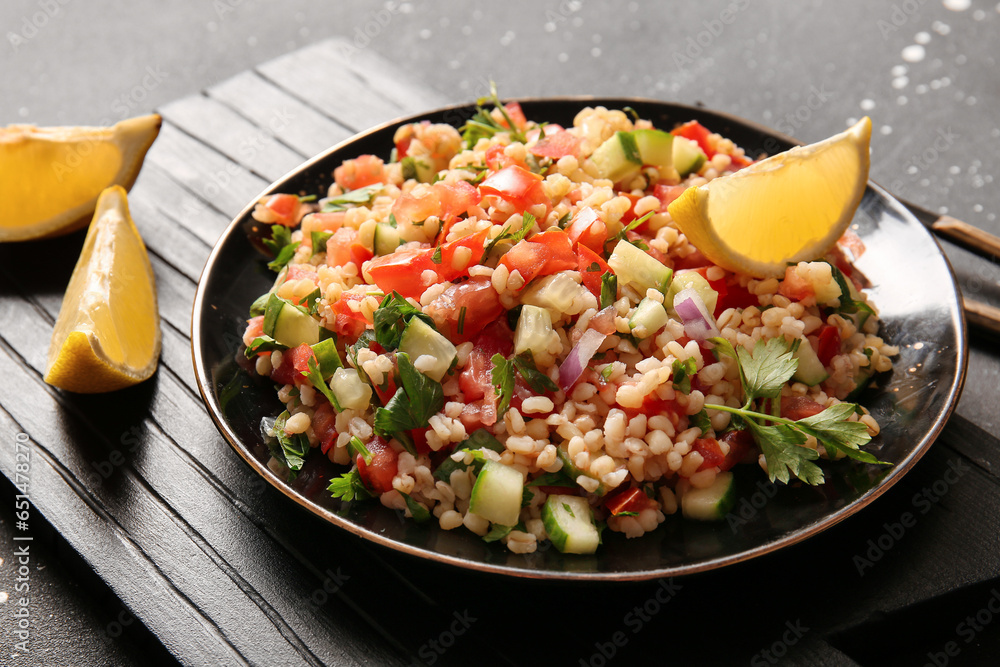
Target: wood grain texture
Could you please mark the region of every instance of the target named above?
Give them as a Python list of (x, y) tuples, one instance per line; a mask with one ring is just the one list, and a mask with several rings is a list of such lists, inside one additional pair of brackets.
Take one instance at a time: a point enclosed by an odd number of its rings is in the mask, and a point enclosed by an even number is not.
[[(863, 646), (879, 640), (880, 626), (873, 620), (996, 578), (1000, 563), (994, 535), (1000, 534), (1000, 442), (974, 425), (954, 417), (938, 442), (910, 474), (868, 509), (807, 542), (754, 561), (679, 580), (677, 594), (664, 604), (656, 596), (668, 582), (581, 586), (503, 579), (420, 561), (366, 543), (301, 510), (252, 471), (222, 439), (200, 401), (191, 370), (189, 330), (194, 289), (212, 245), (231, 220), (272, 179), (355, 130), (444, 103), (442, 96), (402, 77), (392, 65), (348, 42), (328, 40), (280, 58), (164, 108), (165, 124), (129, 200), (148, 247), (157, 282), (164, 337), (160, 369), (151, 381), (110, 396), (74, 396), (41, 382), (50, 331), (83, 236), (72, 235), (44, 245), (52, 271), (31, 272), (33, 245), (0, 246), (0, 438), (10, 443), (16, 433), (28, 433), (33, 444), (32, 495), (36, 507), (143, 624), (184, 664), (336, 665), (444, 665), (601, 664), (612, 645), (617, 665), (644, 660), (665, 650), (681, 664), (744, 664), (781, 639), (790, 622), (809, 628), (792, 647), (781, 664), (850, 665)], [(916, 522), (866, 567), (858, 561), (908, 512)], [(0, 446), (0, 471), (13, 478), (13, 448)], [(286, 110), (292, 122), (269, 124)], [(721, 622), (726, 641), (714, 641)]]

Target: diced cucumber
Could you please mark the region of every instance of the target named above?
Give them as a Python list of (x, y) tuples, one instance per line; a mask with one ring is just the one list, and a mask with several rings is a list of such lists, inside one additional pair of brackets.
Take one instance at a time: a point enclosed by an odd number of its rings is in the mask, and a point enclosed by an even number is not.
[(673, 165), (677, 170), (681, 177), (685, 176), (700, 169), (707, 159), (706, 155), (696, 143), (684, 137), (675, 136), (672, 144), (673, 160)]
[(489, 449), (498, 452), (504, 452), (504, 445), (498, 441), (494, 435), (484, 428), (479, 428), (471, 433), (467, 439), (461, 443), (462, 447), (470, 449)]
[(413, 363), (421, 356), (427, 355), (435, 360), (431, 368), (422, 372), (439, 383), (451, 367), (457, 356), (457, 349), (448, 339), (418, 317), (412, 317), (405, 328), (399, 343), (399, 351), (407, 353)]
[(636, 140), (632, 133), (619, 131), (599, 146), (590, 157), (591, 162), (597, 167), (599, 177), (616, 182), (622, 181), (639, 173), (643, 162), (636, 144)]
[(673, 275), (673, 271), (652, 257), (629, 242), (623, 239), (617, 244), (608, 260), (608, 265), (615, 273), (619, 281), (631, 284), (636, 287), (641, 295), (645, 295), (647, 289), (652, 288), (665, 293), (668, 289)]
[(330, 382), (330, 387), (342, 409), (366, 410), (369, 406), (372, 394), (372, 387), (362, 379), (356, 369), (341, 367), (335, 371)]
[(542, 520), (547, 533), (554, 546), (562, 553), (587, 554), (595, 553), (601, 539), (594, 520), (593, 512), (585, 497), (560, 494), (555, 494), (547, 497), (541, 511)]
[(491, 460), (484, 463), (471, 492), (469, 510), (492, 523), (507, 526), (512, 526), (518, 524), (524, 487), (523, 475), (513, 468)]
[(374, 254), (380, 256), (390, 254), (396, 250), (400, 244), (400, 236), (398, 230), (394, 227), (387, 223), (378, 223), (375, 228), (373, 246)]
[(432, 183), (436, 175), (431, 166), (424, 161), (410, 156), (406, 156), (400, 162), (404, 180), (415, 179), (423, 183)]
[(632, 132), (643, 164), (667, 169), (673, 165), (673, 135), (667, 132), (651, 129), (640, 129)]
[(581, 311), (574, 307), (574, 303), (581, 308), (584, 301), (580, 298), (586, 289), (575, 281), (567, 272), (560, 272), (537, 280), (524, 293), (521, 298), (522, 303), (536, 306), (547, 309), (555, 320), (564, 314), (576, 314)]
[(732, 472), (726, 471), (718, 473), (712, 485), (704, 489), (690, 488), (681, 496), (680, 501), (683, 516), (690, 519), (709, 521), (723, 519), (728, 514), (735, 504), (736, 500), (734, 478)]
[(638, 305), (629, 321), (633, 335), (640, 339), (647, 338), (661, 329), (669, 321), (669, 316), (661, 303), (649, 298), (644, 298)]
[(290, 348), (303, 344), (314, 345), (320, 341), (320, 331), (319, 322), (302, 309), (272, 293), (269, 298), (264, 314), (263, 333), (270, 336), (279, 343)]
[(793, 379), (808, 385), (813, 386), (822, 382), (828, 378), (829, 374), (818, 357), (808, 339), (802, 339), (798, 348), (794, 354), (794, 358), (798, 359), (798, 365), (797, 369), (793, 375)]
[[(566, 443), (557, 447), (557, 453), (563, 465), (562, 469), (569, 478), (575, 482), (579, 476), (583, 475), (589, 477), (594, 476), (584, 472), (576, 466), (569, 455)], [(597, 488), (593, 493), (599, 496), (603, 496), (607, 491), (607, 487), (601, 481)]]
[(686, 288), (694, 289), (701, 298), (709, 313), (714, 314), (718, 301), (718, 294), (701, 274), (693, 270), (684, 270), (676, 272), (663, 302), (668, 304), (668, 311), (672, 316), (676, 316), (672, 304), (677, 293)]
[(551, 317), (547, 309), (526, 303), (522, 308), (519, 316), (514, 338), (514, 346), (515, 354), (520, 354), (526, 351), (531, 351), (535, 356), (548, 354), (547, 348), (551, 342), (553, 330)]

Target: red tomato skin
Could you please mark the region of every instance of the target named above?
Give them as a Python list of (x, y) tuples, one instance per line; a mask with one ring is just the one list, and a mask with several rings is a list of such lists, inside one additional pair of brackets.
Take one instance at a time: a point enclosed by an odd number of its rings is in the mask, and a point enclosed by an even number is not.
[(819, 413), (825, 409), (822, 405), (808, 398), (800, 396), (782, 398), (780, 416), (786, 419), (796, 420), (807, 418)]
[(663, 183), (657, 183), (654, 188), (653, 194), (660, 200), (661, 204), (659, 210), (666, 211), (668, 205), (681, 196), (688, 186), (680, 185), (671, 185)]
[(529, 239), (520, 241), (501, 258), (501, 263), (511, 272), (518, 270), (526, 285), (534, 278), (577, 268), (579, 263), (573, 249), (573, 244), (566, 232), (553, 228), (534, 236)]
[(787, 266), (784, 278), (779, 285), (778, 292), (791, 300), (800, 301), (807, 298), (815, 296), (815, 292), (811, 283), (800, 276), (795, 266)]
[(262, 315), (251, 318), (247, 320), (247, 327), (245, 331), (244, 338), (248, 338), (253, 339), (259, 337), (263, 334), (263, 322), (264, 316)]
[(305, 379), (301, 373), (308, 372), (308, 360), (315, 357), (310, 345), (303, 344), (282, 353), (282, 362), (278, 368), (273, 369), (271, 376), (272, 381), (281, 384), (301, 384)]
[[(425, 312), (433, 318), (439, 331), (454, 343), (462, 343), (473, 339), (488, 325), (504, 313), (504, 309), (489, 279), (483, 278), (476, 278), (449, 287), (436, 299), (427, 306)], [(461, 319), (461, 331), (458, 330)]]
[(639, 488), (635, 487), (615, 492), (604, 500), (604, 506), (614, 517), (624, 512), (640, 512), (644, 509), (656, 506), (656, 502), (651, 499)]
[(346, 293), (330, 306), (334, 314), (333, 330), (339, 335), (354, 339), (362, 333), (368, 324), (361, 312), (356, 312), (350, 308), (349, 301), (363, 299), (362, 295), (351, 293)]
[[(597, 253), (583, 244), (577, 245), (576, 250), (578, 261), (578, 269), (582, 277), (582, 284), (596, 297), (600, 300), (603, 275), (607, 273), (613, 273), (605, 260)], [(599, 268), (596, 270), (591, 270), (595, 262)]]
[[(818, 337), (818, 344), (817, 355), (819, 359), (824, 366), (828, 367), (833, 357), (839, 354), (841, 346), (840, 330), (835, 326), (826, 324), (821, 328)], [(808, 342), (803, 342), (803, 344), (808, 344)]]
[(511, 165), (503, 168), (490, 176), (479, 185), (480, 194), (500, 197), (510, 203), (520, 212), (533, 205), (543, 203), (548, 204), (541, 184), (542, 176), (529, 171), (518, 165)]
[(598, 253), (602, 252), (604, 244), (607, 240), (607, 226), (599, 217), (597, 211), (590, 207), (586, 207), (579, 210), (566, 228), (566, 232), (573, 243), (585, 246)]
[(289, 194), (275, 194), (269, 196), (264, 204), (276, 217), (275, 224), (280, 224), (286, 226), (295, 226), (298, 222), (301, 203), (297, 196)]
[(717, 152), (708, 144), (708, 138), (711, 133), (708, 129), (703, 126), (697, 121), (692, 120), (674, 129), (671, 133), (676, 136), (680, 136), (696, 142), (710, 160)]
[[(447, 281), (453, 281), (459, 277), (467, 275), (469, 267), (477, 264), (482, 256), (488, 238), (489, 230), (488, 228), (473, 234), (445, 243), (441, 247), (441, 263), (434, 266), (440, 278), (440, 282)], [(468, 248), (471, 252), (469, 261), (463, 266), (455, 267), (456, 255), (460, 248)], [(432, 259), (435, 251), (431, 251)]]
[(371, 462), (367, 464), (361, 454), (356, 455), (356, 463), (360, 477), (367, 488), (374, 493), (380, 495), (392, 490), (392, 481), (398, 471), (398, 453), (382, 437), (375, 436), (365, 445), (371, 455)]
[(313, 430), (317, 437), (321, 452), (326, 455), (337, 439), (338, 435), (335, 429), (335, 425), (336, 415), (330, 403), (323, 401), (315, 408), (311, 423)]
[(391, 254), (378, 257), (371, 260), (368, 270), (373, 282), (386, 294), (396, 291), (405, 297), (419, 298), (428, 285), (424, 285), (422, 274), (427, 269), (436, 270), (436, 265), (432, 262), (433, 250), (427, 249), (415, 249), (411, 250), (399, 250)]
[(703, 463), (699, 466), (698, 471), (709, 469), (720, 465), (724, 462), (725, 457), (718, 442), (715, 438), (697, 438), (692, 445), (692, 449), (699, 452), (704, 459)]
[(744, 429), (725, 432), (718, 439), (725, 442), (729, 445), (729, 452), (726, 454), (723, 462), (719, 464), (720, 471), (725, 471), (729, 470), (739, 463), (747, 462), (750, 453), (756, 451), (756, 444), (749, 430)]
[[(524, 128), (527, 124), (527, 119), (519, 103), (515, 101), (504, 104), (504, 109), (508, 116), (515, 126), (513, 129), (519, 130)], [(506, 119), (502, 119), (501, 125), (508, 127)]]
[(546, 136), (541, 139), (528, 150), (537, 157), (547, 157), (557, 160), (563, 157), (579, 155), (581, 140), (574, 135), (565, 131), (549, 132), (550, 126), (546, 126)]
[(375, 155), (362, 155), (357, 158), (347, 160), (334, 170), (334, 181), (345, 190), (353, 190), (384, 181), (383, 161)]
[(759, 300), (757, 296), (751, 293), (744, 287), (735, 284), (733, 285), (727, 285), (727, 291), (724, 297), (720, 295), (715, 314), (717, 316), (725, 310), (729, 308), (737, 308), (744, 309), (753, 306), (759, 306)]

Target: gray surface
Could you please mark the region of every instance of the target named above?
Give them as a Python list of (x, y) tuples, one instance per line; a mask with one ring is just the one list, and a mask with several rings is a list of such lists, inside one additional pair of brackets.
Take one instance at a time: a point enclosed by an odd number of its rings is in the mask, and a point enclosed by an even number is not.
[[(866, 112), (874, 119), (872, 178), (910, 200), (1000, 234), (1000, 197), (992, 180), (1000, 175), (1000, 124), (994, 111), (1000, 102), (995, 56), (1000, 16), (996, 2), (974, 2), (964, 11), (949, 11), (940, 0), (917, 0), (784, 3), (738, 0), (731, 24), (720, 21), (726, 1), (679, 8), (663, 3), (536, 2), (401, 4), (278, 2), (226, 0), (199, 3), (93, 0), (2, 0), (0, 10), (0, 123), (102, 124), (149, 111), (293, 49), (335, 34), (358, 38), (357, 45), (381, 53), (457, 102), (476, 99), (494, 79), (506, 97), (584, 93), (645, 96), (706, 106), (744, 116), (809, 141), (829, 135)], [(996, 345), (975, 340), (967, 387), (958, 411), (990, 432), (1000, 427), (996, 406), (1000, 366)], [(82, 614), (58, 636), (77, 633), (98, 654), (104, 644), (93, 634), (118, 612), (118, 608), (84, 613), (71, 575), (54, 567), (38, 594), (55, 616)], [(949, 250), (965, 294), (1000, 305), (1000, 268), (961, 252)], [(923, 41), (924, 59), (906, 63), (902, 50)]]

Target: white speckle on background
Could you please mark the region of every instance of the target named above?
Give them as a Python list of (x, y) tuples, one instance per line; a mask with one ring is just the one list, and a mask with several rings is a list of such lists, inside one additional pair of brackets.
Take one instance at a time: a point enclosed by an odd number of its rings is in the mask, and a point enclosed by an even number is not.
[(502, 46), (508, 46), (515, 40), (516, 34), (512, 31), (506, 31), (499, 41)]
[(26, 107), (20, 107), (18, 110), (18, 115), (23, 118), (27, 118), (29, 114), (29, 109)]
[(892, 87), (896, 89), (901, 89), (905, 88), (908, 84), (909, 80), (906, 76), (899, 76), (892, 80)]
[(213, 21), (210, 21), (206, 23), (206, 30), (209, 32), (216, 32), (218, 28), (218, 27), (217, 23)]
[(969, 8), (971, 4), (971, 0), (943, 0), (943, 6), (948, 9), (954, 11), (963, 11)]
[(920, 84), (915, 87), (915, 92), (918, 94), (925, 94), (929, 89), (927, 85), (923, 84)]
[(592, 35), (592, 41), (596, 44), (600, 44), (602, 41), (602, 36), (599, 34), (596, 34)]
[(950, 33), (951, 29), (949, 25), (944, 23), (940, 21), (935, 21), (932, 25), (932, 29), (940, 35), (946, 35)]
[(859, 105), (862, 110), (870, 110), (876, 107), (876, 103), (872, 100), (867, 98), (860, 101)]
[(454, 59), (448, 62), (449, 69), (456, 70), (461, 68), (461, 62), (458, 60), (454, 60)]
[(419, 31), (419, 37), (425, 40), (430, 39), (432, 35), (432, 31), (426, 28)]
[(557, 59), (559, 62), (564, 63), (568, 61), (569, 57), (567, 53), (563, 52), (559, 54), (558, 53)]
[(849, 127), (855, 125), (858, 121), (858, 119), (854, 117), (849, 117), (846, 121), (846, 125)]
[(473, 30), (471, 26), (467, 25), (461, 28), (461, 32), (464, 36), (468, 36), (472, 35)]
[(908, 69), (906, 65), (895, 65), (891, 70), (892, 76), (897, 77), (903, 76), (907, 73)]
[(973, 96), (968, 96), (965, 100), (966, 104), (971, 106), (976, 104), (977, 100), (977, 98)]
[(977, 204), (973, 206), (973, 211), (978, 213), (983, 211), (983, 207), (981, 204)]
[(906, 104), (908, 101), (907, 97), (902, 95), (898, 97), (897, 98), (896, 103), (901, 106)]
[(963, 65), (967, 62), (967, 58), (964, 54), (960, 54), (955, 57), (955, 63), (959, 65)]
[(883, 125), (880, 129), (880, 133), (883, 135), (889, 135), (893, 132), (891, 126), (887, 125)]
[(954, 165), (950, 167), (949, 168), (949, 173), (953, 174), (957, 174), (961, 173), (961, 169), (958, 165)]
[(995, 129), (991, 130), (990, 135), (995, 138), (1000, 138), (1000, 128), (993, 128)]
[(904, 61), (914, 63), (922, 61), (924, 58), (926, 53), (924, 47), (918, 44), (913, 44), (902, 49), (901, 56)]
[(601, 56), (601, 49), (598, 47), (593, 47), (591, 50), (591, 55), (595, 58), (597, 58)]
[(544, 30), (547, 32), (551, 33), (556, 31), (557, 30), (557, 26), (553, 21), (552, 23), (551, 21), (544, 24)]
[(0, 604), (4, 604), (7, 602), (8, 598), (8, 593), (4, 591), (0, 591)]
[(940, 206), (938, 210), (941, 215), (947, 214), (948, 212), (948, 207), (946, 206)]
[(923, 45), (928, 44), (931, 40), (931, 34), (922, 31), (917, 33), (914, 38), (914, 40), (917, 44), (921, 44)]

